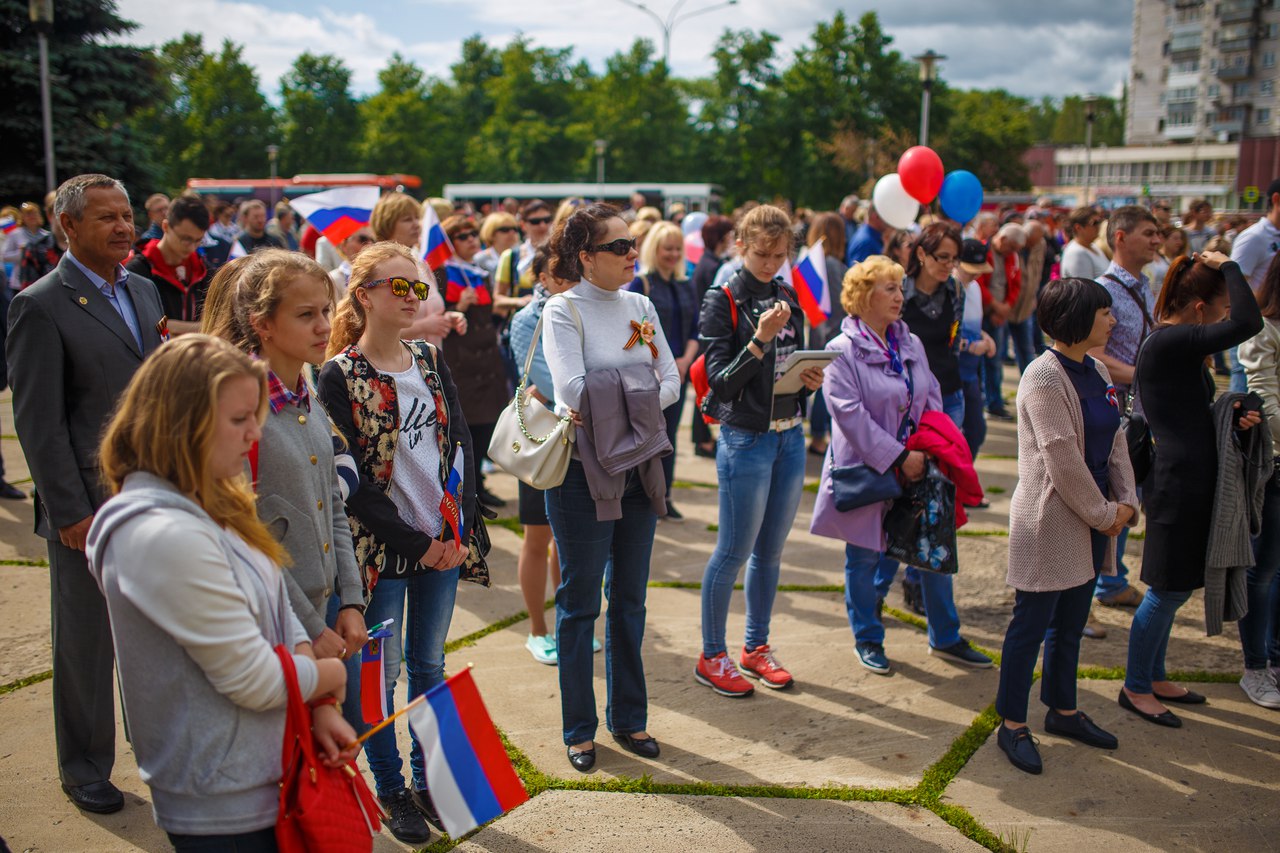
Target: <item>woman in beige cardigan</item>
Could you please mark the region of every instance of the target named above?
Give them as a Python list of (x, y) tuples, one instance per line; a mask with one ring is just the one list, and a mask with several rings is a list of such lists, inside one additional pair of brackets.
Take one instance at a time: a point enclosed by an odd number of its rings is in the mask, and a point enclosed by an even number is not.
[(1037, 315), (1041, 328), (1054, 342), (1053, 348), (1033, 361), (1023, 375), (1017, 396), (1019, 479), (1011, 504), (1008, 583), (1017, 590), (1013, 615), (1004, 640), (996, 710), (1004, 719), (997, 742), (1016, 768), (1035, 774), (1042, 772), (1041, 758), (1026, 722), (1033, 673), (1042, 642), (1045, 646), (1041, 700), (1048, 707), (1044, 730), (1100, 748), (1116, 749), (1117, 740), (1076, 708), (1076, 675), (1080, 644), (1098, 572), (1115, 574), (1115, 537), (1136, 516), (1138, 501), (1115, 391), (1106, 368), (1085, 353), (1105, 344), (1115, 323), (1107, 290), (1089, 279), (1069, 278), (1053, 282), (1041, 292)]

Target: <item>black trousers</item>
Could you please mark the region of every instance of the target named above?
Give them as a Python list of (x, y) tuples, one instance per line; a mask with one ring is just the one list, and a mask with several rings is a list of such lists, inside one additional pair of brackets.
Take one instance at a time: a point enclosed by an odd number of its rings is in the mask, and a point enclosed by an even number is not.
[(68, 786), (79, 786), (109, 779), (115, 758), (114, 654), (106, 602), (100, 589), (88, 570), (85, 553), (69, 548), (56, 539), (48, 542), (52, 607), (53, 682), (52, 686), (55, 735), (61, 781)]

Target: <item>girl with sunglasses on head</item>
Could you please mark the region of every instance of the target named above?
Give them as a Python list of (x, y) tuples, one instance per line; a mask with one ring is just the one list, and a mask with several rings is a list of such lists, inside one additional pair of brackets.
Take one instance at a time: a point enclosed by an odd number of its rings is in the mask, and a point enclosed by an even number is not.
[[(624, 472), (608, 477), (605, 463), (622, 455), (616, 447), (669, 449), (661, 410), (677, 401), (680, 377), (651, 299), (624, 289), (633, 280), (637, 253), (626, 223), (611, 205), (593, 204), (575, 210), (558, 225), (550, 241), (551, 276), (578, 284), (545, 304), (542, 340), (558, 413), (572, 415), (579, 424), (578, 439), (562, 485), (547, 491), (547, 513), (558, 549), (562, 580), (557, 592), (557, 645), (564, 737), (569, 760), (578, 771), (587, 772), (595, 765), (598, 720), (592, 678), (593, 626), (600, 613), (602, 583), (609, 600), (605, 637), (606, 679), (608, 689), (607, 726), (621, 746), (644, 758), (657, 758), (660, 746), (647, 732), (647, 695), (641, 649), (645, 626), (645, 601), (656, 518), (666, 511), (665, 484), (657, 455), (631, 459)], [(622, 394), (630, 421), (618, 424), (617, 409), (588, 411), (589, 404), (616, 400)]]
[[(444, 680), (444, 645), (476, 512), (473, 448), (451, 372), (433, 344), (403, 340), (430, 291), (409, 248), (385, 241), (363, 250), (353, 263), (348, 294), (337, 310), (318, 392), (355, 457), (362, 484), (346, 503), (357, 563), (371, 592), (365, 614), (367, 626), (395, 619), (383, 648), (387, 710), (394, 708), (393, 691), (402, 656), (407, 667), (409, 695), (415, 698)], [(426, 790), (423, 753), (411, 731), (412, 792), (406, 790), (394, 727), (388, 727), (369, 739), (366, 749), (379, 797), (389, 812), (388, 828), (403, 843), (424, 844), (430, 836), (422, 815), (439, 825)], [(463, 455), (463, 494), (459, 507), (445, 493), (457, 454)]]

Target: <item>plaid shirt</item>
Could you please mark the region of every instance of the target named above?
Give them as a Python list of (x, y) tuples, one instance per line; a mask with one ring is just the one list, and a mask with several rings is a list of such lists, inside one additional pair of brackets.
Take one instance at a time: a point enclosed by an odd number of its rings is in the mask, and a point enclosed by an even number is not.
[(298, 379), (296, 392), (292, 392), (286, 388), (275, 372), (268, 370), (269, 405), (272, 413), (277, 415), (287, 404), (293, 404), (310, 412), (310, 392), (304, 377), (300, 374)]

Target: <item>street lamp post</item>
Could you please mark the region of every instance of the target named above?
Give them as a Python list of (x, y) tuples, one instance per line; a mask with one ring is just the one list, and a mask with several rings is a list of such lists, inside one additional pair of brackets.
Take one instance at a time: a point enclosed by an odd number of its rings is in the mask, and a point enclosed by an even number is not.
[(687, 0), (677, 0), (667, 15), (665, 19), (638, 0), (620, 0), (624, 3), (643, 12), (649, 16), (656, 22), (663, 32), (663, 60), (669, 70), (670, 64), (669, 56), (671, 35), (676, 26), (683, 21), (689, 18), (738, 4), (739, 0), (728, 0), (681, 15), (677, 14)]
[(53, 0), (29, 0), (29, 17), (37, 33), (40, 81), (46, 192), (53, 192), (56, 188), (50, 83), (47, 34), (52, 30), (53, 20)]
[(277, 162), (279, 150), (279, 145), (272, 144), (265, 147), (269, 161), (271, 184), (271, 203), (273, 211), (277, 200), (277, 187), (276, 183), (277, 175)]
[(1096, 116), (1095, 109), (1098, 98), (1094, 95), (1086, 95), (1083, 99), (1086, 124), (1085, 151), (1084, 204), (1089, 204), (1091, 200), (1092, 177), (1091, 172), (1091, 155), (1093, 127)]
[(931, 92), (936, 76), (935, 64), (948, 58), (936, 53), (931, 49), (920, 55), (912, 58), (920, 64), (920, 78), (922, 85), (922, 96), (921, 119), (919, 135), (919, 145), (927, 147), (929, 131), (929, 121), (931, 102)]
[(599, 201), (603, 201), (603, 186), (605, 178), (605, 155), (607, 148), (607, 141), (599, 138), (594, 141), (594, 145), (596, 156), (596, 169), (597, 197)]

